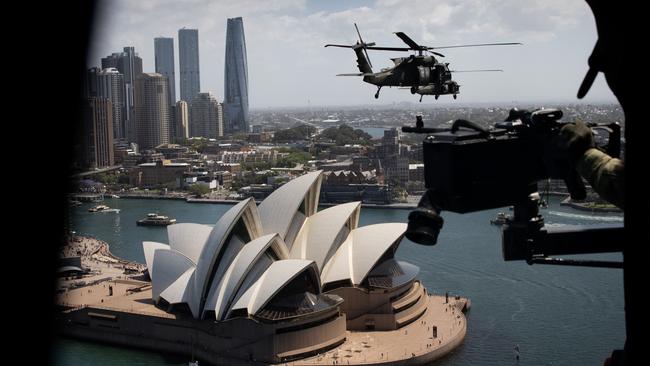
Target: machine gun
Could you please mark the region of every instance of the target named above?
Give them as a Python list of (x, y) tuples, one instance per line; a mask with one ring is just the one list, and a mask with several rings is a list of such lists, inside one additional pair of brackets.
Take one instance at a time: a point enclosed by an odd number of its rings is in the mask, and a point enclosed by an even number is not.
[[(564, 178), (572, 199), (584, 199), (586, 195), (584, 183), (575, 169), (553, 144), (564, 123), (559, 121), (563, 111), (556, 109), (541, 109), (532, 111), (512, 109), (505, 121), (486, 129), (475, 123), (461, 119), (454, 121), (450, 129), (424, 128), (422, 118), (418, 116), (415, 127), (402, 127), (403, 132), (428, 134), (423, 143), (426, 193), (422, 197), (416, 209), (410, 213), (406, 237), (419, 244), (434, 245), (444, 221), (440, 214), (444, 210), (460, 213), (464, 213), (514, 205), (514, 217), (506, 222), (502, 231), (502, 246), (504, 260), (526, 260), (529, 264), (538, 263), (621, 268), (621, 262), (555, 259), (547, 256), (556, 255), (622, 252), (621, 238), (623, 234), (623, 226), (601, 226), (593, 228), (580, 228), (562, 229), (545, 227), (543, 218), (538, 209), (539, 197), (537, 182), (549, 178)], [(608, 143), (603, 147), (611, 156), (618, 157), (620, 153), (620, 126), (617, 122), (605, 125), (589, 124), (592, 129), (603, 130), (608, 133)]]

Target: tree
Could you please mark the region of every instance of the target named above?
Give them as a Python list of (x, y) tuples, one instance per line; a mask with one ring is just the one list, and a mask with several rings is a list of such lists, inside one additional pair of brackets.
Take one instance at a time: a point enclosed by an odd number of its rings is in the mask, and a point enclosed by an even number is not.
[(303, 140), (308, 140), (312, 134), (316, 133), (317, 129), (314, 127), (305, 124), (301, 124), (301, 125), (287, 129), (274, 132), (274, 142), (298, 141)]
[(210, 192), (210, 190), (208, 186), (204, 184), (193, 184), (193, 185), (189, 187), (189, 192), (193, 195), (197, 197), (201, 197), (205, 195)]
[(106, 185), (113, 185), (117, 183), (118, 181), (118, 177), (114, 174), (113, 174), (102, 173), (97, 175), (96, 180)]
[(307, 152), (295, 149), (289, 149), (283, 148), (278, 151), (287, 153), (288, 151), (289, 155), (282, 158), (277, 161), (276, 166), (281, 167), (286, 167), (290, 168), (295, 166), (298, 164), (305, 164), (311, 159), (311, 155)]
[(367, 144), (371, 141), (372, 136), (360, 129), (355, 129), (345, 124), (343, 124), (337, 127), (331, 127), (324, 130), (320, 135), (321, 138), (323, 138), (334, 141), (340, 146), (348, 144)]

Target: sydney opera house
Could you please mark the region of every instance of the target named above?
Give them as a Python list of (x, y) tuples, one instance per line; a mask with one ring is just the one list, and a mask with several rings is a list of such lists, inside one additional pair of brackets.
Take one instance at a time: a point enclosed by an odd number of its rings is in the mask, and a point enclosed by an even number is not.
[[(231, 207), (213, 226), (190, 223), (181, 223), (168, 226), (168, 244), (144, 241), (143, 246), (147, 270), (151, 281), (135, 302), (150, 303), (148, 312), (160, 316), (152, 321), (133, 320), (134, 324), (122, 319), (121, 335), (137, 329), (144, 339), (150, 335), (170, 351), (184, 352), (190, 347), (193, 354), (219, 364), (277, 363), (312, 359), (316, 364), (324, 362), (319, 356), (339, 347), (356, 334), (377, 334), (399, 330), (416, 322), (422, 327), (432, 316), (433, 298), (416, 278), (420, 268), (394, 258), (407, 224), (387, 223), (359, 227), (360, 202), (352, 202), (318, 210), (322, 174), (318, 171), (303, 175), (285, 184), (258, 205), (250, 198)], [(446, 353), (462, 342), (465, 332), (465, 317), (454, 315), (453, 322), (458, 322), (458, 337), (441, 353)], [(430, 320), (426, 335), (427, 348), (444, 345), (430, 330), (441, 332)], [(432, 359), (426, 357), (408, 364), (417, 364)], [(402, 341), (412, 343), (404, 330)], [(391, 363), (387, 357), (382, 363)], [(440, 301), (440, 313), (444, 307)]]

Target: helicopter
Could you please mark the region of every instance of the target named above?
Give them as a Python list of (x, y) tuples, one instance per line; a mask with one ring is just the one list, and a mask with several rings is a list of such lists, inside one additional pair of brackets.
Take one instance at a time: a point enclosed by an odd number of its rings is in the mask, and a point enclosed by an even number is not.
[[(449, 63), (439, 62), (435, 56), (446, 57), (440, 53), (431, 50), (436, 49), (485, 46), (516, 45), (522, 45), (517, 42), (476, 44), (435, 47), (420, 45), (403, 32), (395, 32), (394, 34), (410, 47), (377, 47), (375, 42), (364, 43), (356, 22), (354, 25), (359, 39), (354, 45), (326, 44), (325, 47), (340, 47), (353, 49), (357, 57), (357, 63), (360, 73), (337, 74), (337, 76), (363, 76), (363, 81), (378, 86), (375, 98), (379, 98), (380, 89), (385, 86), (392, 87), (410, 88), (412, 94), (420, 94), (420, 103), (423, 95), (434, 95), (436, 100), (441, 95), (452, 95), (455, 100), (460, 90), (460, 85), (452, 79), (451, 72), (477, 72), (504, 71), (499, 69), (487, 70), (472, 70), (458, 71), (449, 69)], [(412, 54), (407, 57), (390, 58), (394, 63), (393, 67), (383, 69), (379, 72), (373, 72), (371, 62), (366, 50), (395, 51), (416, 51), (418, 55)]]

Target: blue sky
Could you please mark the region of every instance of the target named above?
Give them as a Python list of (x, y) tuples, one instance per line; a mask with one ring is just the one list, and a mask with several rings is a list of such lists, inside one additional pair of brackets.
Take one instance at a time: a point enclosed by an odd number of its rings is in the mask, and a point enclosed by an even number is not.
[[(173, 37), (176, 49), (176, 67), (178, 71), (177, 32), (181, 27), (199, 28), (201, 88), (223, 99), (223, 82), (226, 20), (230, 17), (243, 17), (247, 45), (251, 108), (299, 106), (377, 104), (382, 105), (404, 101), (417, 102), (418, 98), (406, 90), (383, 88), (380, 99), (374, 100), (375, 87), (353, 77), (335, 77), (339, 73), (357, 72), (354, 54), (350, 49), (324, 48), (325, 43), (355, 43), (357, 36), (352, 23), (357, 23), (365, 40), (388, 46), (404, 46), (393, 33), (401, 30), (419, 43), (431, 46), (474, 43), (523, 42), (523, 46), (465, 48), (443, 51), (451, 69), (503, 69), (504, 73), (477, 73), (455, 74), (454, 78), (462, 85), (457, 102), (519, 104), (553, 102), (577, 102), (575, 95), (587, 68), (587, 61), (597, 37), (593, 16), (584, 0), (440, 0), (313, 1), (297, 0), (240, 1), (202, 0), (142, 0), (138, 1), (112, 0), (100, 5), (87, 66), (98, 66), (102, 57), (132, 45), (143, 59), (144, 72), (154, 72), (153, 39), (159, 36)], [(584, 102), (617, 102), (600, 74)], [(390, 58), (409, 55), (405, 53), (373, 51), (369, 55), (376, 70), (391, 66)], [(423, 103), (436, 103), (432, 97), (425, 97)], [(453, 102), (449, 96), (440, 98), (439, 102)]]

